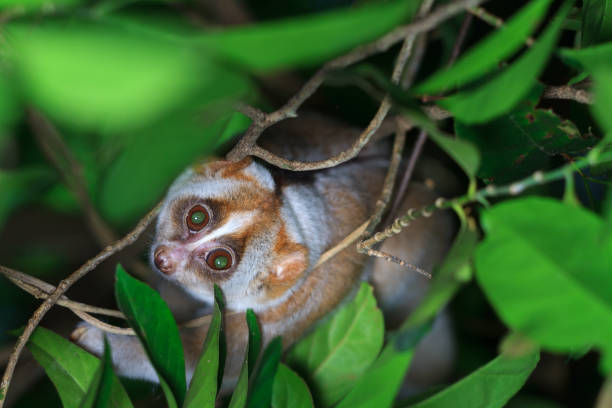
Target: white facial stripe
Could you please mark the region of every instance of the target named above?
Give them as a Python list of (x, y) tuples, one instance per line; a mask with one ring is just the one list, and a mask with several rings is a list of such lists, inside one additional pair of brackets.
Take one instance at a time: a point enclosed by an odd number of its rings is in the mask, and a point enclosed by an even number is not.
[(243, 187), (244, 182), (235, 180), (219, 179), (200, 179), (192, 180), (194, 170), (188, 169), (170, 186), (166, 200), (168, 202), (186, 195), (205, 196), (208, 198), (226, 198), (231, 195), (234, 191), (238, 190)]
[(198, 247), (207, 242), (212, 241), (222, 236), (234, 233), (240, 231), (247, 225), (251, 223), (251, 221), (257, 213), (257, 211), (247, 211), (243, 212), (237, 212), (233, 214), (227, 222), (220, 227), (212, 231), (208, 234), (204, 236), (199, 240), (186, 246), (189, 251), (190, 251)]

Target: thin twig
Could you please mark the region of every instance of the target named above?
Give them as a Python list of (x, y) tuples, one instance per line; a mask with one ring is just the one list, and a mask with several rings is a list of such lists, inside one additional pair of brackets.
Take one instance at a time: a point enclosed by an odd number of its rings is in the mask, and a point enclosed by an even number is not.
[[(392, 217), (396, 213), (407, 190), (413, 174), (427, 138), (427, 133), (421, 129), (416, 140), (396, 195), (396, 198), (389, 213)], [(452, 52), (447, 65), (448, 67), (452, 66), (458, 57), (472, 21), (472, 14), (466, 14), (453, 48)], [(432, 105), (424, 109), (427, 115), (434, 120), (441, 120), (450, 117), (450, 113), (440, 108), (436, 105)], [(406, 78), (405, 86), (409, 86), (414, 78)]]
[(473, 19), (473, 14), (467, 13), (463, 21), (456, 39), (452, 50), (451, 55), (447, 64), (448, 67), (452, 66), (457, 59), (460, 53)]
[[(396, 43), (411, 36), (415, 36), (434, 28), (447, 19), (467, 8), (476, 6), (484, 0), (459, 0), (440, 7), (425, 17), (407, 25), (399, 27), (377, 40), (359, 47), (350, 52), (327, 63), (315, 73), (293, 97), (282, 107), (276, 111), (254, 119), (251, 125), (239, 142), (227, 155), (228, 160), (237, 161), (249, 155), (254, 155), (278, 167), (299, 171), (320, 169), (334, 166), (355, 157), (376, 131), (391, 107), (390, 101), (385, 97), (373, 119), (351, 148), (326, 160), (314, 162), (305, 162), (285, 160), (256, 145), (257, 140), (265, 129), (280, 121), (290, 117), (295, 117), (298, 109), (321, 85), (330, 71), (340, 69), (362, 60), (370, 56), (387, 50)], [(403, 62), (398, 58), (398, 63)]]
[[(505, 23), (503, 19), (491, 13), (482, 7), (474, 7), (472, 8), (468, 8), (468, 11), (472, 14), (488, 24), (498, 29), (504, 27)], [(529, 36), (525, 41), (525, 43), (529, 48), (533, 45), (535, 41), (533, 37)]]
[[(132, 329), (115, 326), (104, 322), (90, 315), (90, 313), (125, 319), (125, 315), (121, 312), (117, 310), (102, 308), (79, 302), (73, 301), (65, 296), (61, 296), (56, 304), (69, 309), (83, 320), (100, 329), (110, 333), (126, 335), (136, 335)], [(44, 281), (16, 270), (9, 268), (0, 265), (0, 273), (6, 277), (18, 287), (39, 299), (47, 299), (56, 289), (56, 287)], [(179, 323), (179, 328), (186, 328), (197, 327), (210, 322), (211, 315), (204, 315), (188, 321)], [(229, 312), (225, 315), (231, 315), (240, 312)], [(333, 255), (326, 251), (328, 259)]]
[[(401, 160), (406, 138), (406, 133), (412, 126), (403, 121), (401, 117), (396, 118), (396, 134), (394, 144), (392, 150), (390, 163), (385, 178), (379, 199), (377, 200), (375, 209), (371, 217), (368, 225), (362, 237), (363, 240), (371, 235), (381, 221), (384, 214), (387, 209), (393, 193), (397, 173)], [(391, 82), (395, 84), (400, 84), (407, 62), (411, 55), (417, 36), (417, 34), (411, 34), (405, 39), (399, 54), (392, 73)], [(425, 0), (421, 6), (418, 16), (420, 17), (428, 13), (433, 4), (433, 0)], [(390, 96), (385, 96), (382, 105), (387, 101), (390, 108)]]
[[(26, 274), (0, 265), (0, 273), (16, 285), (33, 296), (38, 299), (46, 299), (49, 295), (55, 291), (56, 287), (35, 277)], [(70, 300), (70, 299), (63, 295), (57, 302), (57, 304), (68, 308), (72, 310), (109, 316), (113, 317), (124, 318), (123, 314), (116, 310), (102, 308)]]
[(391, 158), (380, 195), (372, 215), (369, 219), (369, 223), (363, 234), (362, 239), (370, 237), (381, 221), (391, 199), (399, 166), (401, 162), (408, 126), (400, 120), (397, 120), (397, 127), (395, 139), (391, 154)]
[(414, 48), (411, 59), (410, 59), (404, 72), (403, 77), (400, 84), (402, 89), (408, 89), (415, 80), (421, 66), (427, 47), (427, 34), (423, 33), (416, 37)]
[(566, 85), (563, 86), (550, 86), (546, 87), (543, 93), (542, 97), (546, 99), (552, 99), (573, 100), (580, 103), (585, 104), (593, 104), (593, 97), (591, 93), (583, 89), (579, 89)]
[(573, 171), (577, 168), (581, 169), (588, 166), (612, 160), (612, 152), (606, 152), (597, 157), (592, 155), (568, 164), (550, 172), (546, 173), (537, 171), (530, 176), (519, 181), (500, 187), (490, 185), (480, 190), (449, 200), (438, 198), (433, 204), (417, 209), (413, 208), (408, 210), (404, 215), (395, 219), (391, 225), (367, 240), (360, 242), (357, 246), (359, 253), (366, 253), (377, 244), (393, 236), (398, 234), (414, 220), (423, 217), (427, 218), (432, 216), (435, 211), (463, 205), (474, 202), (485, 202), (487, 198), (495, 197), (505, 195), (515, 196), (522, 193), (526, 189), (561, 179), (565, 177), (567, 173)]
[(29, 320), (23, 332), (19, 338), (10, 357), (0, 385), (0, 408), (3, 407), (6, 396), (16, 364), (23, 349), (31, 335), (42, 319), (49, 310), (71, 286), (106, 259), (134, 242), (157, 215), (161, 207), (161, 202), (146, 215), (142, 218), (134, 229), (123, 238), (108, 246), (97, 255), (89, 260), (82, 266), (66, 278), (61, 281), (54, 292), (38, 307)]
[(421, 154), (425, 143), (427, 139), (427, 134), (425, 131), (421, 130), (418, 135), (417, 140), (416, 140), (409, 159), (397, 192), (397, 198), (388, 214), (392, 215), (395, 214), (407, 190), (416, 166), (417, 161)]

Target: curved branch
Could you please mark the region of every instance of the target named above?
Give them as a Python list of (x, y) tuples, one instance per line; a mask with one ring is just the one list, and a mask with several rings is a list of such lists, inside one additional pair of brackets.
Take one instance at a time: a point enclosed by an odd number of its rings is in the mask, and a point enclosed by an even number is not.
[(314, 74), (303, 86), (284, 106), (273, 112), (268, 114), (261, 112), (257, 115), (251, 116), (253, 122), (236, 146), (227, 154), (226, 159), (233, 161), (238, 161), (249, 155), (253, 155), (262, 159), (275, 166), (296, 171), (303, 171), (321, 169), (334, 166), (355, 157), (368, 142), (380, 126), (391, 107), (390, 98), (385, 98), (368, 126), (351, 148), (326, 160), (314, 162), (305, 162), (286, 160), (256, 145), (257, 141), (265, 129), (282, 120), (296, 116), (296, 112), (299, 108), (322, 84), (329, 71), (343, 68), (355, 63), (375, 54), (386, 51), (392, 46), (401, 40), (405, 40), (402, 51), (406, 50), (404, 58), (401, 52), (394, 68), (394, 76), (400, 77), (411, 49), (416, 35), (431, 30), (447, 19), (466, 9), (480, 4), (483, 0), (459, 0), (441, 7), (426, 16), (410, 24), (399, 27), (375, 41), (358, 47), (352, 51), (327, 63)]

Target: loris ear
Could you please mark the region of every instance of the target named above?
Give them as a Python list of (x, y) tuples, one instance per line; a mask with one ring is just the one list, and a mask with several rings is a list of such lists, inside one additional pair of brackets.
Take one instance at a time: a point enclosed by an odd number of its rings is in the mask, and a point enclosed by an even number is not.
[[(290, 245), (290, 248), (277, 256), (277, 260), (273, 268), (266, 279), (268, 288), (278, 287), (279, 289), (292, 287), (296, 283), (306, 270), (308, 266), (308, 250), (302, 245), (298, 244)], [(277, 296), (272, 297), (276, 297), (280, 295), (278, 292)]]
[(196, 164), (192, 168), (196, 173), (207, 176), (213, 176), (215, 175), (223, 177), (231, 177), (249, 166), (252, 162), (251, 157), (246, 157), (240, 161), (234, 162), (216, 158), (208, 158)]

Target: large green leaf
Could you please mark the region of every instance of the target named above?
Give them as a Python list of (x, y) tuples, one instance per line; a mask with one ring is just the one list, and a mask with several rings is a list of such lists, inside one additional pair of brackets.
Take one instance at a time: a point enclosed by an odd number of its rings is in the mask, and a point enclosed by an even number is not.
[(226, 68), (221, 68), (201, 51), (192, 46), (92, 21), (80, 21), (50, 20), (35, 24), (15, 23), (8, 25), (6, 34), (15, 66), (26, 100), (41, 109), (55, 121), (85, 129), (121, 131), (152, 123), (164, 114), (192, 100), (197, 95), (210, 95), (208, 101), (240, 92), (244, 82), (234, 73)]
[(104, 217), (116, 223), (126, 224), (138, 218), (153, 206), (162, 196), (170, 183), (189, 165), (198, 158), (210, 154), (215, 146), (228, 121), (229, 115), (223, 114), (211, 124), (201, 123), (192, 111), (191, 113), (170, 118), (159, 123), (155, 126), (138, 133), (128, 141), (123, 151), (110, 167), (101, 186), (99, 206)]
[(213, 307), (213, 315), (198, 363), (195, 369), (193, 377), (188, 390), (183, 408), (206, 407), (210, 407), (214, 408), (216, 399), (218, 382), (222, 377), (222, 373), (219, 373), (220, 365), (220, 357), (219, 353), (222, 319), (220, 301), (216, 295)]
[(176, 323), (168, 307), (158, 293), (145, 284), (129, 276), (119, 264), (117, 267), (115, 288), (117, 303), (120, 309), (125, 315), (130, 325), (137, 334), (151, 362), (157, 373), (169, 407), (174, 408), (181, 406), (185, 398), (186, 386), (184, 354)]
[(582, 135), (577, 127), (571, 121), (562, 119), (550, 110), (536, 109), (541, 89), (538, 85), (528, 99), (520, 103), (512, 111), (493, 121), (480, 125), (470, 126), (455, 120), (455, 130), (458, 137), (471, 142), (476, 145), (482, 154), (482, 163), (477, 173), (479, 177), (498, 184), (507, 183), (528, 176), (536, 170), (544, 170), (549, 162), (549, 158), (565, 153), (571, 155), (583, 154), (599, 141), (591, 135)]
[(289, 365), (304, 377), (313, 391), (318, 404), (322, 406), (331, 406), (346, 394), (377, 356), (382, 345), (384, 332), (382, 313), (377, 307), (370, 286), (364, 283), (353, 300), (336, 313), (330, 320), (320, 326), (312, 333), (295, 345), (288, 357)]
[(391, 407), (399, 390), (413, 356), (414, 349), (428, 329), (428, 322), (432, 320), (451, 298), (460, 286), (461, 281), (457, 276), (468, 266), (478, 238), (475, 226), (462, 215), (460, 230), (442, 266), (436, 270), (431, 286), (425, 298), (416, 310), (412, 312), (409, 318), (398, 332), (393, 334), (384, 350), (376, 360), (360, 378), (345, 398), (340, 401), (337, 408), (361, 407)]
[(253, 408), (271, 407), (275, 378), (280, 362), (282, 350), (282, 342), (280, 337), (275, 337), (266, 348), (263, 353), (261, 360), (254, 375), (251, 388), (248, 399), (247, 408)]
[[(42, 365), (58, 392), (64, 408), (78, 408), (80, 404), (94, 378), (96, 371), (100, 365), (100, 360), (77, 346), (54, 333), (39, 326), (32, 335), (27, 346), (37, 361)], [(115, 408), (131, 408), (132, 406), (128, 396), (118, 379), (112, 374), (111, 406)]]
[(260, 24), (212, 33), (207, 33), (195, 41), (233, 62), (255, 71), (278, 70), (291, 67), (310, 66), (326, 61), (360, 44), (377, 38), (401, 22), (410, 19), (419, 7), (420, 0), (372, 3), (352, 10), (339, 10), (322, 14)]
[(531, 49), (499, 74), (475, 89), (459, 93), (439, 102), (441, 106), (452, 112), (455, 117), (465, 123), (482, 123), (492, 119), (508, 111), (527, 95), (534, 85), (555, 46), (564, 20), (570, 7), (570, 3), (566, 2), (550, 24)]
[(612, 40), (612, 0), (585, 0), (583, 3), (582, 12), (581, 43), (583, 47)]
[(562, 49), (561, 54), (565, 60), (571, 63), (577, 63), (593, 75), (594, 85), (595, 102), (592, 108), (593, 113), (599, 123), (607, 134), (608, 141), (612, 136), (612, 115), (609, 114), (612, 103), (612, 41), (604, 44), (590, 47), (580, 50)]
[(111, 401), (113, 385), (114, 375), (113, 371), (110, 347), (106, 340), (104, 343), (104, 353), (98, 369), (95, 374), (94, 378), (90, 384), (86, 393), (82, 400), (79, 408), (106, 408), (111, 406)]
[(396, 349), (395, 343), (388, 344), (379, 356), (368, 368), (355, 384), (348, 394), (337, 404), (337, 408), (375, 407), (380, 408), (391, 407), (412, 359), (414, 353), (414, 349), (422, 337), (426, 330), (418, 330), (410, 344), (404, 343), (401, 350)]
[(274, 380), (271, 408), (311, 408), (314, 406), (311, 394), (304, 381), (294, 372), (284, 364), (280, 364)]
[(612, 263), (612, 242), (601, 239), (603, 221), (594, 214), (584, 209), (563, 204), (554, 200), (534, 197), (509, 201), (495, 206), (482, 215), (482, 224), (487, 237), (479, 246), (476, 256), (477, 279), (491, 303), (504, 322), (513, 329), (528, 336), (550, 350), (558, 352), (570, 352), (596, 346), (612, 352), (612, 281), (609, 276)]
[(532, 33), (546, 13), (552, 0), (537, 0), (529, 3), (524, 7), (506, 24), (468, 51), (449, 68), (439, 71), (414, 88), (414, 92), (421, 94), (427, 93), (432, 94), (463, 85), (489, 72), (498, 66), (504, 59), (509, 57), (523, 46), (526, 38)]
[(472, 407), (489, 408), (503, 408), (507, 402), (523, 385), (539, 361), (539, 352), (533, 350), (523, 355), (515, 356), (501, 355), (458, 382), (425, 400), (408, 407), (413, 408)]

